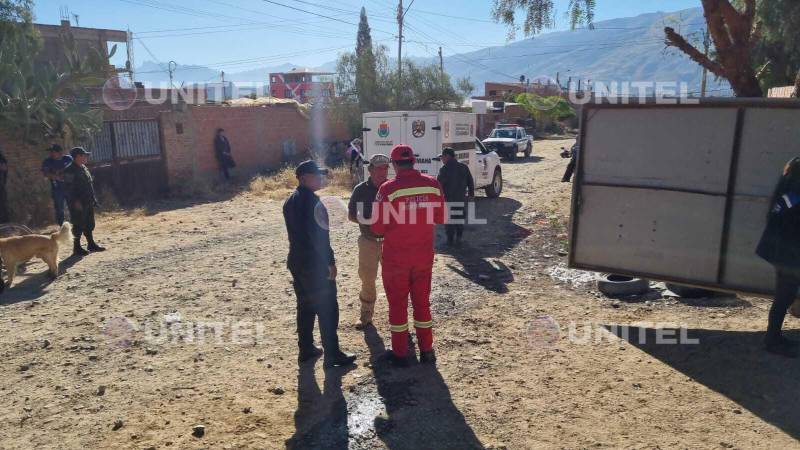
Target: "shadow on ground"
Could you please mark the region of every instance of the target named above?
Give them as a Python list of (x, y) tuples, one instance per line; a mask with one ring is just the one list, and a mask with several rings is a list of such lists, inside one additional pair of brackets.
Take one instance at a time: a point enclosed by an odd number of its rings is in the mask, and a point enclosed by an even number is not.
[[(39, 273), (31, 273), (26, 270), (25, 275), (15, 277), (14, 285), (10, 288), (6, 287), (0, 294), (0, 306), (5, 306), (27, 301), (36, 300), (44, 295), (46, 287), (55, 281), (50, 278), (48, 271), (46, 269)], [(59, 267), (59, 276), (64, 274), (73, 266), (83, 258), (73, 255), (60, 262)], [(0, 282), (7, 279), (7, 275), (4, 270)]]
[(394, 369), (384, 357), (385, 349), (384, 342), (374, 327), (370, 326), (365, 331), (365, 339), (370, 351), (373, 372), (377, 387), (377, 395), (382, 399), (386, 413), (364, 418), (374, 422), (374, 432), (385, 447), (389, 449), (422, 449), (426, 448), (443, 450), (452, 449), (483, 449), (484, 447), (466, 422), (463, 415), (453, 403), (449, 389), (435, 365), (420, 364), (415, 361), (409, 369)]
[(342, 392), (342, 377), (355, 367), (338, 368), (325, 371), (324, 391), (320, 389), (315, 376), (315, 361), (310, 361), (299, 365), (298, 380), (298, 407), (294, 415), (296, 433), (285, 443), (287, 449), (348, 449), (349, 436), (347, 403)]
[(447, 247), (444, 226), (437, 229), (437, 248), (439, 253), (451, 255), (459, 264), (447, 264), (450, 269), (470, 281), (494, 292), (503, 293), (508, 292), (507, 284), (513, 281), (513, 275), (510, 270), (494, 258), (502, 257), (530, 235), (531, 231), (514, 223), (513, 216), (523, 206), (519, 201), (501, 197), (493, 199), (478, 196), (475, 200), (475, 218), (487, 222), (483, 224), (473, 223), (466, 225), (463, 244), (459, 247)]
[[(697, 344), (657, 344), (657, 330), (632, 328), (626, 337), (619, 327), (605, 326), (608, 330), (636, 347), (686, 375), (695, 381), (727, 397), (767, 422), (779, 428), (796, 439), (800, 439), (800, 367), (797, 359), (789, 359), (769, 354), (762, 350), (764, 332), (753, 332), (693, 329), (687, 330), (686, 335), (689, 339), (697, 339)], [(794, 339), (800, 338), (800, 332), (796, 331), (787, 334)], [(680, 332), (676, 332), (668, 338), (680, 336)]]

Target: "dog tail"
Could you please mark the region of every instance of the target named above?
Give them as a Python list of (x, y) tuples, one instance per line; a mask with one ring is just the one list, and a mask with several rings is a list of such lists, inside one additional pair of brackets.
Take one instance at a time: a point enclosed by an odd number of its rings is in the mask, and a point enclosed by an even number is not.
[(64, 222), (59, 231), (51, 235), (51, 239), (57, 242), (61, 246), (67, 246), (70, 242), (72, 229), (72, 225), (68, 222)]

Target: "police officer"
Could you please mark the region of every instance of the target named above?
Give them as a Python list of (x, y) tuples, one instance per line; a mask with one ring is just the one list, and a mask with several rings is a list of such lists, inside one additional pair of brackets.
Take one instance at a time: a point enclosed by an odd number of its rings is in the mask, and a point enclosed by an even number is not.
[(360, 294), (360, 319), (356, 325), (356, 329), (363, 329), (373, 321), (375, 303), (377, 298), (376, 281), (381, 254), (381, 250), (383, 237), (373, 233), (370, 227), (373, 214), (373, 204), (377, 195), (379, 187), (387, 180), (390, 158), (379, 153), (370, 158), (368, 165), (369, 178), (355, 187), (351, 196), (348, 207), (349, 220), (360, 225), (360, 235), (358, 239), (359, 258), (358, 263), (358, 274), (362, 284)]
[(401, 367), (408, 366), (408, 305), (409, 295), (413, 307), (414, 323), (420, 351), (420, 360), (424, 363), (434, 363), (436, 359), (433, 347), (432, 322), (429, 300), (434, 259), (434, 225), (444, 223), (444, 203), (440, 185), (437, 180), (414, 169), (416, 159), (412, 148), (406, 145), (398, 145), (392, 149), (391, 158), (396, 177), (380, 186), (376, 201), (375, 223), (371, 226), (373, 234), (384, 235), (382, 263), (382, 279), (389, 303), (389, 316), (392, 338), (392, 350), (386, 354), (394, 365)]
[(474, 181), (468, 166), (457, 160), (454, 149), (450, 148), (445, 148), (440, 156), (443, 165), (437, 178), (441, 185), (447, 202), (448, 219), (445, 225), (448, 245), (461, 244), (466, 216), (466, 210), (467, 200), (475, 195)]
[(41, 167), (42, 174), (49, 180), (51, 187), (51, 195), (54, 206), (56, 222), (61, 226), (65, 219), (65, 203), (66, 199), (64, 189), (64, 172), (73, 162), (73, 158), (69, 155), (64, 155), (62, 146), (54, 144), (47, 149), (49, 156), (43, 160)]
[[(72, 230), (74, 238), (73, 255), (84, 256), (91, 252), (101, 252), (107, 250), (96, 243), (93, 237), (93, 231), (95, 227), (95, 208), (98, 204), (93, 185), (93, 178), (87, 166), (90, 153), (81, 147), (75, 147), (70, 151), (73, 163), (65, 169), (64, 174), (65, 191), (72, 224)], [(86, 236), (88, 252), (82, 248), (80, 243), (81, 235)]]
[(297, 327), (299, 350), (298, 360), (302, 362), (318, 357), (323, 351), (313, 344), (313, 331), (315, 318), (318, 318), (321, 338), (325, 356), (324, 368), (351, 365), (357, 356), (340, 351), (337, 331), (339, 316), (336, 281), (337, 271), (334, 254), (330, 244), (328, 217), (327, 210), (315, 193), (323, 186), (323, 177), (328, 171), (320, 169), (314, 161), (306, 161), (297, 166), (296, 173), (299, 185), (283, 205), (283, 212), (290, 244), (287, 266), (292, 274), (297, 301)]

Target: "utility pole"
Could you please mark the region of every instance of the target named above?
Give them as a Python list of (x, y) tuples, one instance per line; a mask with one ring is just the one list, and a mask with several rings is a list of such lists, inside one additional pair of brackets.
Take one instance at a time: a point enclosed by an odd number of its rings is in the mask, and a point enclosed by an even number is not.
[(398, 20), (399, 31), (398, 42), (398, 84), (396, 96), (396, 107), (399, 111), (400, 107), (400, 100), (402, 93), (402, 52), (403, 30), (403, 23), (404, 15), (403, 4), (403, 0), (399, 0), (397, 20)]
[(399, 0), (397, 16), (399, 29), (398, 44), (398, 84), (396, 100), (397, 109), (400, 109), (400, 99), (403, 91), (402, 74), (402, 53), (403, 31), (404, 16), (413, 4), (414, 0), (411, 0), (408, 8), (404, 10), (403, 4), (403, 0)]
[(439, 47), (438, 53), (440, 62), (440, 70), (442, 77), (442, 79), (444, 79), (444, 75), (443, 58), (442, 47)]
[[(707, 90), (708, 70), (707, 68), (703, 67), (701, 85), (701, 96), (702, 98), (706, 97)], [(704, 53), (707, 58), (710, 51), (710, 45), (709, 32), (707, 28), (703, 33), (704, 39)]]
[(174, 73), (177, 68), (177, 64), (175, 61), (171, 61), (168, 63), (168, 67), (170, 82), (170, 89), (174, 88), (174, 82), (173, 84), (174, 78)]

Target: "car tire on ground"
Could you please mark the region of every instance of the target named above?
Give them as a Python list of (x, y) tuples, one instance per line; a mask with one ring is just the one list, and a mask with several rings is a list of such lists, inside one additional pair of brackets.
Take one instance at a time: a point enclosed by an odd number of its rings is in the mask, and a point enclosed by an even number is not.
[(502, 192), (503, 188), (503, 179), (501, 170), (498, 166), (495, 170), (491, 184), (485, 188), (486, 195), (490, 198), (496, 198), (500, 196)]
[(530, 157), (532, 154), (532, 144), (530, 143), (528, 143), (526, 149), (524, 153), (526, 158), (530, 158)]
[(649, 280), (635, 278), (627, 276), (612, 274), (604, 274), (599, 277), (597, 281), (597, 287), (600, 292), (607, 296), (612, 297), (628, 296), (637, 295), (641, 295), (645, 293), (650, 289)]

